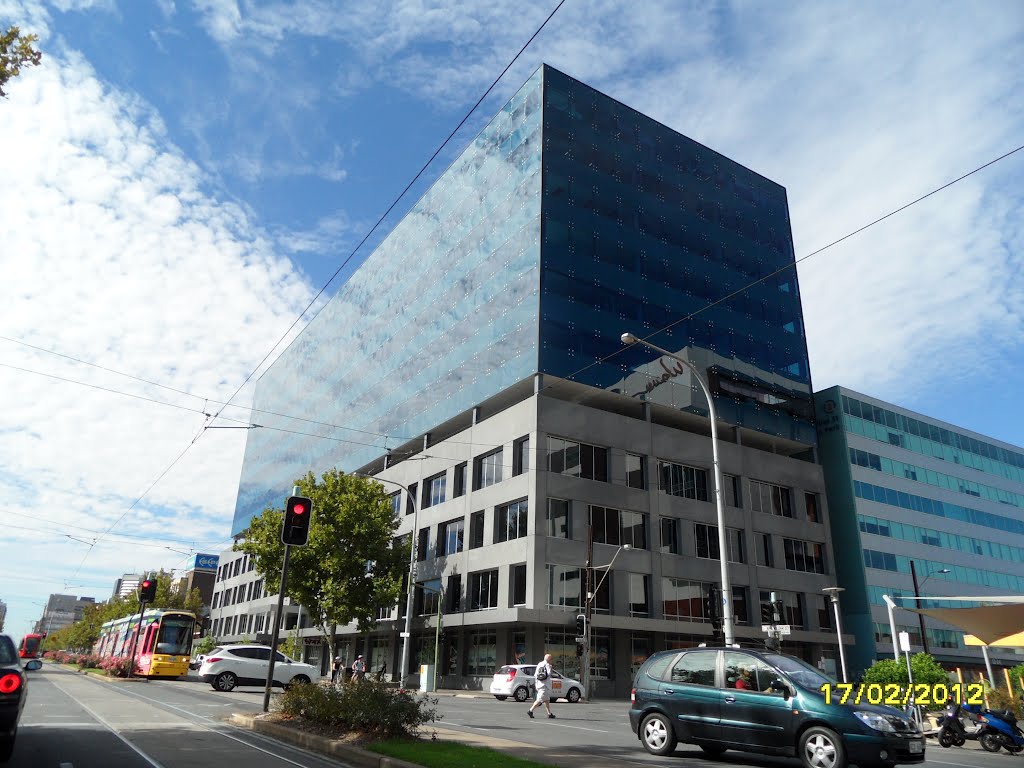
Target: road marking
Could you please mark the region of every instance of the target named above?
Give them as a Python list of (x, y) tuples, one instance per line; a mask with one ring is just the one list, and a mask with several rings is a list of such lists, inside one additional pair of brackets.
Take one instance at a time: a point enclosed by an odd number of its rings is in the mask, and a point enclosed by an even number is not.
[(551, 723), (552, 726), (573, 729), (581, 730), (600, 733), (608, 733), (608, 731), (603, 729), (595, 729), (578, 726), (567, 725), (560, 723)]
[(59, 768), (74, 768), (73, 764), (68, 762), (64, 762), (59, 765)]

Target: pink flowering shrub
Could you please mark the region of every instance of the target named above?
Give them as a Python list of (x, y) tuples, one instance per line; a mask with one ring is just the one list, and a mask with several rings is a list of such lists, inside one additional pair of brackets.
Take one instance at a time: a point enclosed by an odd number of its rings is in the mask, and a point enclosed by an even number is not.
[[(108, 676), (126, 678), (129, 676), (132, 666), (133, 660), (127, 657), (108, 657), (99, 661), (98, 668), (104, 670)], [(140, 671), (136, 665), (135, 671), (136, 673)]]

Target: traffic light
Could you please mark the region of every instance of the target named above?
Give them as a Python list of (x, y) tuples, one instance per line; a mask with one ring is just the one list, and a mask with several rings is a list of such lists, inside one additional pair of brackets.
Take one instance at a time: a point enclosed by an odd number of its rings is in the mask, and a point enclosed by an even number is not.
[(761, 619), (761, 624), (774, 624), (773, 609), (772, 605), (769, 603), (760, 603)]
[(586, 635), (586, 617), (583, 613), (576, 616), (576, 635), (582, 637)]
[(287, 499), (286, 504), (284, 522), (281, 535), (282, 542), (287, 545), (296, 546), (303, 546), (307, 543), (313, 503), (311, 499), (298, 496), (292, 496)]
[(780, 623), (784, 621), (785, 617), (785, 611), (784, 600), (778, 599), (773, 602), (775, 622)]
[(584, 653), (584, 648), (582, 643), (576, 643), (576, 657), (582, 657)]
[(151, 603), (155, 600), (157, 587), (157, 583), (155, 579), (147, 579), (142, 580), (139, 586), (139, 598), (140, 602)]
[(710, 611), (708, 615), (713, 624), (717, 622), (721, 622), (723, 612), (722, 607), (721, 589), (713, 586), (709, 590)]

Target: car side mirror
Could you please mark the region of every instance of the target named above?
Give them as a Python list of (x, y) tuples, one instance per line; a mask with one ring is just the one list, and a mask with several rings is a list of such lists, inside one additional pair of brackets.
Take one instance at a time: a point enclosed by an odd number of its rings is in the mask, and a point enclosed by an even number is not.
[(25, 669), (28, 671), (33, 671), (38, 670), (42, 668), (42, 661), (36, 659), (28, 661), (25, 665)]
[(784, 699), (788, 699), (790, 697), (791, 693), (789, 686), (781, 679), (775, 679), (770, 683), (769, 688), (772, 692), (782, 692)]

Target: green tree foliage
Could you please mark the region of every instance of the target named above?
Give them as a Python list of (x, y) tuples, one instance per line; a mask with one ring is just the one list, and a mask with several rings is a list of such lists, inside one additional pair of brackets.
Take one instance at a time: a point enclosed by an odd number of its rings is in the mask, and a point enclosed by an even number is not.
[(218, 646), (218, 641), (211, 635), (207, 635), (203, 637), (193, 645), (193, 655), (208, 655), (214, 648)]
[[(878, 661), (864, 673), (864, 683), (875, 683), (884, 684), (893, 683), (905, 686), (909, 683), (906, 664), (905, 660), (896, 661), (892, 658), (887, 658)], [(927, 684), (949, 683), (949, 675), (935, 660), (931, 655), (922, 652), (911, 656), (911, 666), (915, 685), (920, 683)]]
[[(394, 546), (394, 536), (399, 523), (393, 516), (387, 493), (378, 482), (328, 469), (318, 481), (311, 472), (297, 482), (301, 494), (313, 500), (313, 511), (307, 546), (291, 548), (288, 579), (285, 594), (299, 602), (313, 618), (329, 644), (332, 658), (336, 655), (335, 627), (355, 622), (362, 633), (375, 627), (377, 606), (394, 606), (398, 599), (409, 551), (407, 546)], [(281, 536), (283, 509), (269, 508), (252, 520), (244, 538), (233, 549), (249, 554), (271, 594), (280, 581), (284, 552)]]
[[(139, 613), (140, 605), (137, 592), (127, 596), (114, 598), (107, 602), (85, 607), (80, 621), (49, 635), (44, 642), (44, 650), (68, 650), (82, 652), (89, 652), (98, 640), (101, 627), (105, 622)], [(185, 610), (197, 613), (202, 606), (202, 599), (198, 588), (185, 593), (181, 582), (172, 582), (171, 574), (162, 571), (157, 574), (157, 591), (154, 603), (147, 606), (147, 610), (155, 608)]]
[(8, 94), (3, 90), (9, 81), (20, 74), (22, 66), (35, 66), (41, 63), (42, 54), (31, 45), (39, 39), (36, 35), (22, 35), (18, 26), (11, 26), (8, 30), (0, 35), (0, 97), (4, 97)]

